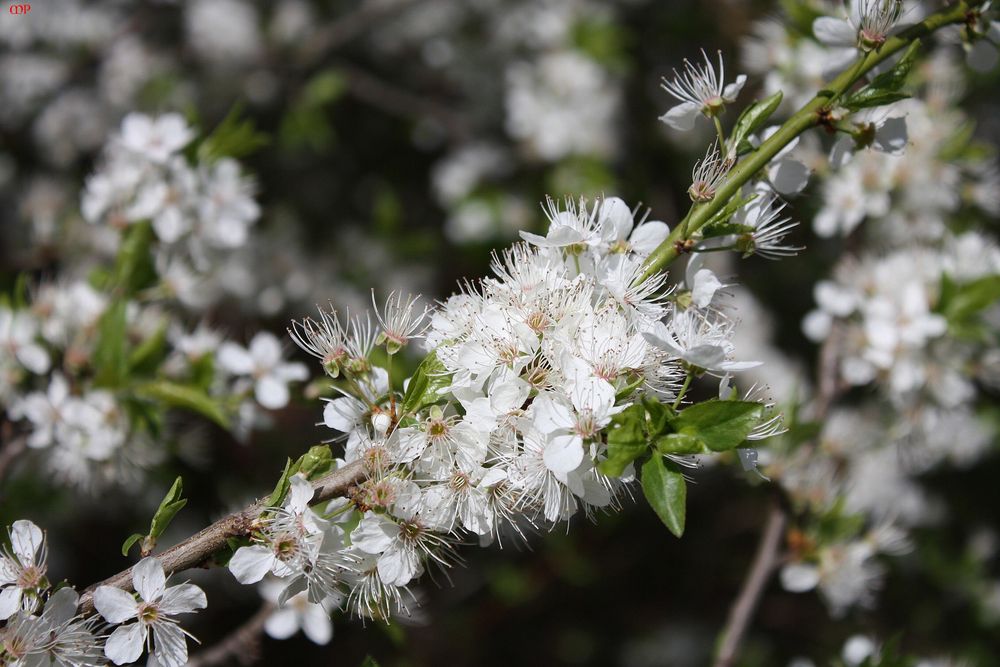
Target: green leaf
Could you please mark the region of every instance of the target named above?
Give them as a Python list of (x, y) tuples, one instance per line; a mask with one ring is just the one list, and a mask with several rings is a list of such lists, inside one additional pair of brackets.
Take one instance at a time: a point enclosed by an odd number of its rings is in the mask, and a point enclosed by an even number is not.
[(131, 375), (149, 375), (153, 374), (165, 357), (166, 349), (167, 325), (165, 321), (151, 336), (134, 348), (128, 358), (128, 368)]
[(369, 655), (364, 658), (364, 659), (360, 665), (360, 667), (380, 667), (379, 663), (371, 656)]
[(157, 275), (151, 249), (154, 238), (154, 233), (150, 221), (142, 221), (128, 226), (123, 233), (123, 239), (115, 261), (115, 266), (111, 275), (111, 285), (119, 289), (127, 296), (156, 283)]
[(598, 464), (600, 472), (606, 475), (616, 477), (621, 476), (625, 468), (637, 458), (647, 451), (650, 443), (644, 429), (646, 414), (646, 408), (640, 403), (636, 403), (613, 417), (607, 432), (607, 459)]
[(442, 400), (440, 391), (451, 384), (451, 376), (444, 365), (437, 359), (436, 352), (431, 351), (420, 364), (411, 378), (403, 398), (401, 415), (411, 415), (426, 407)]
[(163, 380), (138, 385), (135, 390), (137, 394), (159, 401), (167, 405), (194, 411), (206, 417), (224, 428), (228, 428), (228, 418), (218, 403), (214, 400), (202, 389)]
[(671, 433), (657, 439), (655, 443), (656, 450), (662, 454), (681, 455), (679, 456), (704, 453), (708, 453), (709, 451), (700, 438), (689, 434), (681, 433)]
[(314, 479), (323, 475), (330, 471), (333, 466), (333, 457), (329, 445), (318, 445), (310, 448), (307, 453), (301, 456), (292, 467), (291, 474), (302, 473), (308, 479)]
[(748, 225), (725, 222), (712, 225), (701, 230), (703, 238), (708, 238), (732, 235), (742, 235), (752, 233), (754, 228)]
[(644, 494), (649, 504), (669, 530), (677, 537), (683, 536), (685, 525), (686, 484), (682, 474), (676, 464), (666, 462), (662, 456), (653, 456), (643, 465), (641, 482)]
[(178, 476), (169, 490), (161, 502), (151, 521), (149, 535), (155, 539), (161, 536), (174, 517), (186, 504), (187, 500), (181, 498), (183, 487), (182, 477)]
[(277, 482), (273, 491), (269, 497), (266, 504), (269, 507), (278, 507), (283, 501), (288, 492), (290, 485), (289, 479), (292, 474), (292, 460), (288, 458), (282, 474)]
[(134, 545), (145, 537), (143, 534), (135, 533), (131, 535), (123, 542), (121, 550), (122, 556), (127, 557), (129, 552)]
[(120, 299), (113, 302), (100, 317), (97, 326), (97, 341), (91, 361), (95, 371), (95, 385), (102, 387), (119, 387), (127, 376), (126, 302)]
[(665, 433), (669, 428), (669, 423), (675, 414), (669, 407), (652, 397), (646, 397), (641, 400), (646, 412), (647, 420), (647, 432), (651, 438)]
[(950, 281), (950, 285), (942, 285), (942, 293), (939, 303), (940, 312), (948, 319), (949, 323), (959, 324), (975, 316), (988, 307), (1000, 300), (1000, 275), (989, 275), (965, 284), (954, 283), (950, 277), (945, 279)]
[(888, 105), (901, 100), (911, 98), (909, 94), (899, 92), (876, 89), (870, 87), (866, 87), (848, 98), (843, 102), (843, 106), (852, 111), (856, 111), (861, 109)]
[(728, 140), (728, 144), (731, 150), (739, 148), (741, 144), (773, 114), (782, 101), (783, 93), (779, 91), (763, 100), (754, 102), (743, 110), (736, 123)]
[(238, 158), (248, 155), (267, 145), (270, 140), (266, 134), (258, 132), (253, 121), (248, 118), (240, 118), (243, 114), (243, 106), (237, 102), (232, 108), (220, 124), (201, 143), (198, 148), (198, 155), (202, 160), (210, 162), (223, 157)]
[(742, 444), (750, 433), (759, 423), (763, 414), (764, 408), (760, 403), (743, 401), (715, 399), (696, 404), (684, 410), (672, 421), (672, 425), (677, 432), (699, 438), (710, 450), (718, 452), (732, 449)]
[(886, 105), (909, 97), (909, 95), (898, 92), (905, 82), (915, 62), (917, 52), (920, 46), (920, 40), (914, 40), (909, 46), (899, 61), (890, 70), (878, 75), (865, 87), (841, 101), (840, 105), (852, 111), (872, 107)]
[(758, 194), (752, 194), (747, 197), (743, 197), (735, 196), (728, 201), (725, 206), (712, 216), (702, 229), (702, 235), (705, 237), (718, 236), (728, 232), (720, 234), (714, 232), (713, 228), (723, 225), (741, 208), (758, 198)]

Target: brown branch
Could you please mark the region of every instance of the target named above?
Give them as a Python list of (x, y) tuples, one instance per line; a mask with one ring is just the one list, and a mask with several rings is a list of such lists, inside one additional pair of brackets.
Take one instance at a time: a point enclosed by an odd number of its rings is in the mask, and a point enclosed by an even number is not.
[(772, 508), (751, 567), (742, 585), (740, 593), (731, 609), (722, 634), (714, 667), (731, 667), (734, 663), (743, 638), (766, 585), (778, 563), (778, 554), (782, 541), (783, 531), (786, 521), (786, 514), (776, 503)]
[(358, 9), (342, 16), (333, 22), (312, 32), (308, 40), (304, 42), (298, 56), (299, 65), (311, 63), (319, 59), (326, 53), (336, 49), (364, 32), (381, 20), (406, 9), (411, 5), (415, 4), (415, 0), (364, 0)]
[(27, 436), (21, 436), (13, 438), (8, 438), (6, 442), (0, 450), (0, 484), (4, 481), (12, 466), (17, 461), (21, 454), (25, 452), (27, 448)]
[(225, 664), (232, 659), (242, 665), (251, 665), (259, 659), (260, 635), (268, 618), (276, 608), (271, 602), (265, 602), (255, 614), (216, 644), (192, 656), (187, 663), (187, 667), (212, 667)]
[[(156, 556), (162, 564), (167, 575), (193, 568), (207, 566), (212, 556), (226, 547), (228, 538), (248, 535), (254, 521), (266, 506), (264, 501), (258, 501), (243, 509), (227, 516)], [(312, 502), (320, 502), (345, 494), (350, 487), (365, 477), (362, 461), (358, 461), (347, 465), (313, 482), (315, 493)], [(93, 612), (93, 592), (99, 586), (112, 586), (128, 591), (132, 591), (132, 569), (131, 567), (85, 589), (80, 599), (80, 612), (86, 614)]]

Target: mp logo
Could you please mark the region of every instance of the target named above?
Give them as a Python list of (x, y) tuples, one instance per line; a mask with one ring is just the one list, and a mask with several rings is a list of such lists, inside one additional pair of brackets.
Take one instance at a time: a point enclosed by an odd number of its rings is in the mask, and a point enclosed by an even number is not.
[(31, 10), (31, 3), (22, 3), (20, 4), (14, 4), (10, 5), (8, 10), (10, 14), (15, 15), (24, 15), (28, 14)]

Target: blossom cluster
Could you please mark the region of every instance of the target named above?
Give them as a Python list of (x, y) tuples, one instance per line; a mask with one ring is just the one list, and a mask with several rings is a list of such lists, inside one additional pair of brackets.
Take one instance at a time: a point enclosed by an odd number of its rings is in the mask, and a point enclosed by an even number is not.
[[(266, 510), (258, 520), (250, 544), (237, 549), (228, 566), (239, 581), (253, 584), (272, 574), (285, 585), (280, 602), (305, 592), (310, 604), (344, 606), (360, 616), (382, 618), (407, 610), (408, 586), (430, 565), (445, 568), (458, 560), (453, 547), (471, 537), (482, 545), (563, 523), (579, 513), (589, 516), (620, 507), (636, 474), (630, 462), (619, 475), (609, 476), (598, 468), (608, 457), (608, 439), (615, 417), (647, 397), (656, 402), (679, 405), (693, 376), (715, 376), (727, 395), (730, 375), (756, 364), (733, 360), (733, 327), (720, 304), (722, 283), (707, 268), (696, 271), (689, 287), (666, 288), (664, 275), (642, 282), (642, 262), (669, 232), (663, 222), (639, 220), (621, 199), (609, 198), (593, 202), (546, 202), (550, 225), (546, 236), (523, 232), (524, 242), (494, 256), (493, 276), (471, 284), (432, 310), (420, 308), (416, 300), (394, 295), (375, 314), (342, 322), (333, 311), (296, 323), (291, 333), (298, 344), (317, 358), (342, 397), (327, 399), (323, 421), (345, 440), (344, 462), (361, 462), (367, 476), (343, 499), (320, 509), (308, 507), (314, 491), (301, 475), (291, 477), (284, 505)], [(391, 380), (391, 360), (416, 339), (423, 337), (428, 354), (401, 394)], [(778, 417), (769, 414), (748, 428), (748, 441), (760, 440), (780, 432)], [(375, 365), (371, 352), (384, 345), (389, 367)], [(691, 452), (668, 457), (685, 465), (698, 465)]]

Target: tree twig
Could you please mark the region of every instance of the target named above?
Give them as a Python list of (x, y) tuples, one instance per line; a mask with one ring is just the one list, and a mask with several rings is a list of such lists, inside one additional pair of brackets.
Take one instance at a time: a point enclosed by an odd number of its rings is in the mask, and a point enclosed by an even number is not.
[[(161, 562), (167, 575), (205, 565), (213, 555), (227, 546), (227, 538), (249, 535), (252, 524), (266, 505), (263, 501), (259, 501), (239, 511), (231, 514), (205, 528), (199, 532), (156, 556)], [(320, 502), (345, 494), (349, 488), (364, 478), (365, 474), (362, 461), (356, 461), (330, 473), (312, 483), (315, 490), (313, 502)], [(99, 586), (112, 586), (128, 591), (132, 590), (132, 566), (86, 589), (81, 596), (79, 609), (82, 614), (90, 614), (93, 610), (93, 592)]]
[(742, 585), (740, 593), (731, 609), (725, 626), (722, 633), (716, 659), (714, 663), (714, 667), (729, 667), (733, 664), (751, 619), (766, 585), (777, 564), (786, 518), (784, 510), (776, 503), (772, 508), (767, 520), (766, 526), (750, 569)]
[(27, 448), (27, 439), (26, 435), (7, 439), (0, 452), (0, 484), (4, 481), (12, 466), (20, 456)]
[(188, 660), (187, 667), (212, 667), (225, 664), (232, 659), (242, 665), (251, 665), (259, 659), (259, 653), (260, 635), (268, 618), (276, 608), (271, 602), (265, 602), (257, 612), (220, 641), (212, 646), (197, 653)]

